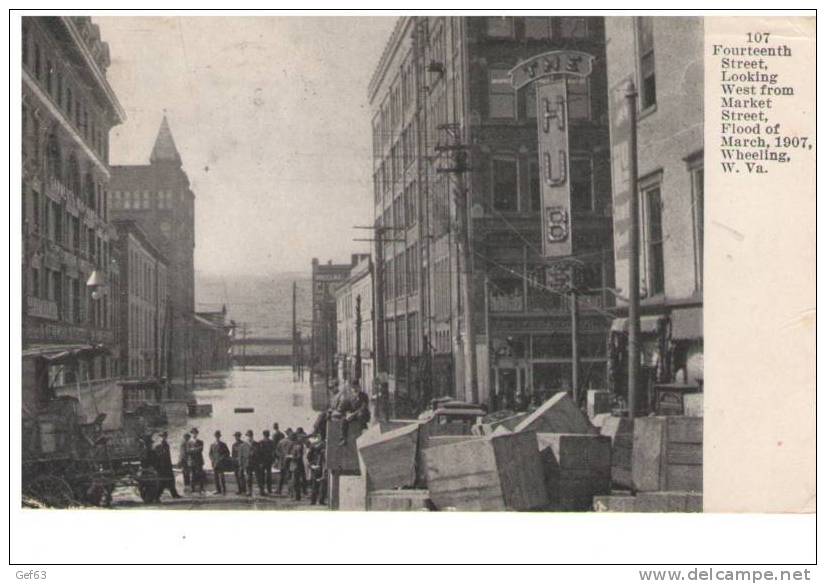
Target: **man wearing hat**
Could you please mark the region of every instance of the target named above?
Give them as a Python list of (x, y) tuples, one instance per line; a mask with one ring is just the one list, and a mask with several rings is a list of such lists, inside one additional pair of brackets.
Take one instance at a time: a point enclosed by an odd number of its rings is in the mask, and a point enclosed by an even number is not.
[(259, 485), (261, 489), (265, 490), (268, 495), (272, 493), (272, 468), (275, 457), (275, 444), (270, 438), (270, 432), (266, 428), (263, 432), (263, 436), (262, 440), (258, 442), (258, 463)]
[(205, 485), (204, 461), (203, 452), (204, 446), (203, 441), (198, 438), (199, 433), (197, 428), (193, 428), (190, 432), (191, 438), (187, 445), (187, 458), (191, 473), (191, 487), (193, 492), (197, 491), (203, 494)]
[(228, 446), (221, 440), (221, 432), (216, 430), (214, 434), (215, 438), (214, 443), (210, 445), (209, 456), (212, 465), (215, 482), (216, 494), (221, 494), (226, 495), (226, 485), (224, 473), (226, 472), (231, 464), (230, 453)]
[(185, 494), (191, 485), (191, 474), (188, 461), (187, 448), (189, 441), (191, 437), (189, 433), (185, 433), (182, 438), (182, 441), (179, 447), (178, 462), (178, 466), (182, 471), (184, 487)]
[(258, 444), (254, 439), (254, 434), (252, 430), (247, 430), (246, 435), (247, 439), (245, 443), (247, 447), (246, 479), (247, 495), (252, 497), (254, 488), (254, 482), (258, 481), (259, 493), (263, 495), (263, 487), (258, 474), (259, 460)]
[(233, 444), (231, 453), (235, 474), (237, 485), (237, 494), (242, 494), (246, 493), (246, 466), (248, 462), (249, 455), (248, 446), (242, 439), (242, 434), (239, 430), (234, 433), (235, 441)]
[(160, 433), (161, 442), (154, 447), (154, 457), (155, 469), (158, 475), (159, 487), (158, 497), (159, 499), (164, 490), (168, 489), (173, 498), (181, 498), (176, 489), (175, 480), (169, 445), (167, 441), (168, 434), (165, 430)]

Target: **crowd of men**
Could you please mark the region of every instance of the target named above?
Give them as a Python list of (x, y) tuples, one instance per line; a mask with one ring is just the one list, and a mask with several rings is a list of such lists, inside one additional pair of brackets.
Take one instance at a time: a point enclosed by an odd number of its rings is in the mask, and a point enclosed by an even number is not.
[[(207, 452), (213, 475), (215, 495), (227, 495), (226, 473), (234, 474), (238, 495), (253, 496), (256, 487), (260, 496), (280, 496), (286, 486), (288, 495), (297, 501), (309, 494), (311, 504), (325, 505), (327, 496), (326, 435), (328, 418), (341, 419), (341, 438), (338, 445), (346, 444), (350, 436), (349, 426), (356, 424), (364, 428), (370, 419), (369, 399), (355, 382), (350, 391), (340, 392), (333, 407), (320, 413), (309, 435), (303, 428), (280, 430), (278, 422), (273, 424), (272, 431), (264, 428), (258, 441), (253, 430), (234, 432), (234, 440), (230, 446), (223, 440), (221, 431), (214, 431), (214, 439)], [(179, 449), (177, 465), (183, 475), (184, 489), (190, 493), (205, 494), (206, 480), (204, 446), (197, 428), (193, 428), (184, 434)], [(159, 434), (161, 441), (153, 445), (152, 434), (144, 438), (146, 455), (143, 465), (155, 469), (160, 487), (156, 501), (166, 489), (174, 499), (181, 496), (176, 490), (174, 469), (167, 431)], [(277, 482), (273, 480), (273, 472), (278, 473)]]

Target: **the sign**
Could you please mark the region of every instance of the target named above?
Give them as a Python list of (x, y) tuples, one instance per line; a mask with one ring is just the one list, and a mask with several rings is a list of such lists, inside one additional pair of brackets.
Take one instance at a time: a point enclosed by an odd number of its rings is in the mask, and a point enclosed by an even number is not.
[(562, 257), (572, 254), (569, 154), (569, 145), (567, 107), (567, 86), (564, 78), (553, 80), (545, 78), (535, 82), (538, 126), (538, 148), (540, 169), (542, 204), (542, 252), (545, 257)]
[(562, 50), (560, 51), (553, 51), (537, 55), (519, 64), (510, 71), (511, 83), (515, 89), (519, 89), (530, 83), (542, 78), (557, 75), (566, 76), (587, 77), (591, 74), (594, 56), (580, 51)]
[(614, 211), (613, 215), (615, 246), (615, 258), (618, 263), (626, 263), (629, 258), (629, 245), (630, 217), (629, 210), (632, 187), (630, 176), (630, 146), (629, 141), (631, 129), (628, 114), (625, 94), (628, 80), (624, 79), (610, 91), (609, 110), (611, 122), (611, 154), (612, 184), (614, 203)]

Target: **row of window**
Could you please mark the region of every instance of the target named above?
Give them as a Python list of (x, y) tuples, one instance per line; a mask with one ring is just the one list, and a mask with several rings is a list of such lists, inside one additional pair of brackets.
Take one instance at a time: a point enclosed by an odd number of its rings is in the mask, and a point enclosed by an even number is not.
[(539, 40), (558, 39), (588, 39), (592, 31), (591, 18), (585, 17), (547, 17), (535, 16), (527, 17), (495, 16), (493, 17), (485, 17), (485, 32), (487, 37), (493, 39), (534, 39)]
[(419, 246), (415, 243), (393, 258), (385, 261), (382, 270), (382, 274), (384, 285), (385, 301), (394, 299), (418, 293), (421, 265)]
[(31, 190), (29, 198), (30, 203), (28, 211), (30, 219), (31, 233), (39, 235), (86, 258), (100, 267), (108, 265), (110, 258), (110, 249), (109, 242), (98, 235), (95, 229), (82, 226), (80, 218), (67, 211), (64, 203), (58, 203), (48, 197), (44, 197), (37, 190)]
[(113, 209), (138, 210), (142, 209), (146, 210), (155, 208), (160, 209), (172, 209), (174, 206), (175, 193), (171, 190), (165, 190), (151, 191), (147, 190), (137, 191), (121, 191), (117, 190), (111, 192), (111, 204)]
[(58, 320), (72, 324), (88, 324), (94, 327), (109, 328), (114, 319), (111, 309), (108, 296), (104, 295), (98, 299), (92, 299), (86, 287), (86, 281), (83, 277), (77, 278), (69, 275), (60, 270), (55, 270), (44, 267), (39, 268), (32, 266), (29, 271), (29, 295), (34, 298), (53, 303), (57, 312), (51, 315)]
[(104, 161), (108, 160), (108, 131), (104, 115), (83, 92), (81, 84), (71, 72), (70, 68), (62, 65), (68, 61), (55, 52), (34, 30), (24, 18), (22, 31), (23, 65), (30, 72), (41, 87), (85, 140), (101, 157)]
[(414, 313), (385, 320), (385, 337), (386, 353), (392, 374), (401, 373), (395, 363), (396, 357), (415, 356), (422, 353), (422, 343), (418, 313)]
[[(487, 114), (489, 119), (500, 120), (537, 119), (536, 90), (532, 84), (516, 92), (511, 83), (509, 73), (510, 67), (493, 67), (488, 70), (488, 97)], [(592, 116), (591, 107), (590, 82), (588, 78), (572, 78), (566, 79), (567, 89), (567, 109), (568, 119), (572, 121), (583, 121), (590, 120)]]
[(143, 307), (136, 304), (130, 304), (129, 319), (129, 344), (130, 353), (135, 350), (152, 349), (156, 347), (156, 329), (157, 327), (155, 311)]
[(152, 303), (158, 299), (158, 291), (165, 289), (165, 283), (161, 271), (156, 269), (154, 263), (146, 260), (143, 255), (134, 250), (130, 250), (129, 267), (130, 274), (128, 287), (130, 295), (132, 295)]

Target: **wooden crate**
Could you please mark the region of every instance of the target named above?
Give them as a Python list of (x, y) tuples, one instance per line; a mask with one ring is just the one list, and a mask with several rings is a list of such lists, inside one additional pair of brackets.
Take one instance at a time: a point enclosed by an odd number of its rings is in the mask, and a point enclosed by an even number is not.
[(414, 486), (416, 479), (416, 462), (418, 443), (419, 425), (415, 423), (381, 433), (376, 433), (371, 430), (360, 437), (357, 442), (358, 452), (363, 466), (362, 471), (368, 478), (368, 490), (394, 489)]
[(414, 511), (429, 510), (429, 501), (430, 497), (429, 492), (425, 489), (405, 489), (401, 490), (381, 490), (369, 492), (367, 496), (367, 507), (368, 511)]
[(600, 430), (601, 435), (609, 437), (612, 442), (612, 483), (616, 488), (629, 489), (633, 488), (632, 475), (632, 468), (633, 432), (634, 423), (631, 419), (612, 416), (603, 421)]
[(597, 415), (611, 412), (612, 392), (607, 390), (588, 390), (586, 394), (586, 412), (589, 419), (593, 419)]
[(470, 437), (462, 441), (427, 448), (424, 452), (426, 478), (432, 501), (437, 509), (452, 509), (468, 511), (498, 511), (511, 510), (518, 511), (546, 509), (549, 503), (544, 481), (544, 473), (534, 432), (524, 432), (488, 438), (484, 437)]
[(634, 427), (632, 461), (632, 477), (634, 489), (639, 492), (675, 491), (702, 492), (703, 484), (702, 459), (703, 453), (703, 418), (678, 416), (655, 416), (635, 419)]
[(367, 511), (367, 496), (366, 477), (358, 475), (341, 475), (338, 480), (338, 510), (345, 511)]
[(555, 433), (589, 434), (596, 434), (597, 432), (566, 392), (558, 392), (514, 427), (513, 431), (517, 433), (527, 431)]
[(594, 496), (610, 494), (611, 483), (611, 442), (609, 437), (581, 434), (537, 433), (537, 443), (544, 466), (546, 486), (551, 508), (555, 510), (568, 511), (583, 511), (592, 509)]
[(362, 432), (356, 423), (350, 423), (348, 440), (346, 445), (340, 446), (339, 442), (341, 438), (341, 420), (337, 419), (330, 419), (327, 423), (326, 458), (327, 466), (330, 471), (354, 474), (360, 471), (356, 442)]

